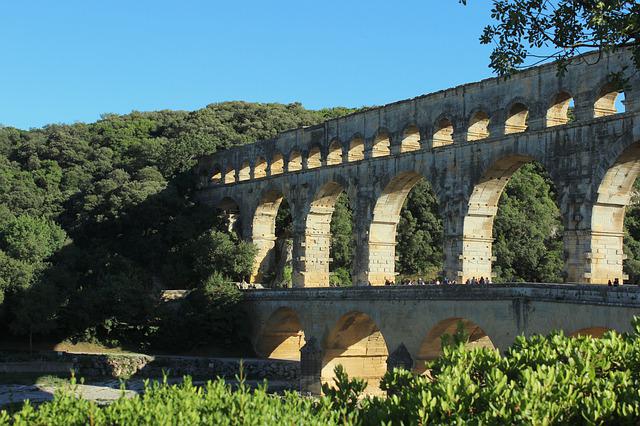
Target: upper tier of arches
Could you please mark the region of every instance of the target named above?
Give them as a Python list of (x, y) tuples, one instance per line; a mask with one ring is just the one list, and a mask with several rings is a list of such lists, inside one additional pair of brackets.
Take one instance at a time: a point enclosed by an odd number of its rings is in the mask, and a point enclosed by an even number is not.
[(453, 112), (444, 112), (429, 121), (412, 119), (394, 128), (380, 126), (369, 138), (357, 131), (347, 138), (334, 137), (326, 143), (315, 141), (308, 146), (299, 143), (298, 138), (290, 144), (287, 152), (274, 146), (265, 153), (266, 147), (258, 153), (248, 147), (244, 157), (242, 149), (232, 158), (218, 160), (208, 172), (211, 184), (233, 184), (239, 182), (322, 167), (333, 167), (378, 158), (404, 154), (419, 150), (437, 150), (455, 144), (480, 142), (487, 139), (547, 128), (570, 125), (574, 122), (596, 119), (625, 112), (626, 96), (621, 86), (606, 80), (595, 89), (581, 93), (575, 97), (570, 90), (562, 87), (554, 90), (546, 102), (517, 95), (500, 107), (480, 106), (463, 115)]

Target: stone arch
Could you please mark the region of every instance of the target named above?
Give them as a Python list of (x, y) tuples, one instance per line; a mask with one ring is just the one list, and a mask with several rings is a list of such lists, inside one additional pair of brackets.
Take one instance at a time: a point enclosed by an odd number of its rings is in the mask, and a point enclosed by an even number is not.
[(217, 209), (221, 212), (227, 222), (227, 229), (229, 232), (239, 234), (239, 230), (241, 229), (241, 224), (239, 223), (240, 215), (240, 210), (239, 203), (234, 199), (230, 197), (225, 197), (216, 204)]
[(228, 166), (224, 174), (224, 183), (226, 184), (235, 183), (236, 179), (236, 172), (234, 168), (230, 166)]
[(591, 238), (590, 251), (587, 256), (590, 269), (586, 278), (588, 282), (593, 283), (604, 284), (616, 278), (622, 280), (627, 278), (623, 272), (623, 262), (626, 257), (623, 251), (624, 227), (624, 221), (626, 206), (630, 204), (635, 179), (640, 175), (640, 142), (636, 142), (627, 147), (618, 157), (614, 163), (606, 172), (598, 187), (596, 203), (592, 206), (591, 219)]
[(390, 155), (390, 138), (389, 134), (386, 130), (382, 129), (377, 132), (377, 133), (374, 139), (372, 147), (372, 157), (375, 158)]
[(221, 169), (219, 165), (215, 165), (213, 170), (211, 174), (210, 179), (211, 183), (216, 184), (218, 184), (223, 183), (223, 175), (221, 171)]
[(287, 168), (288, 173), (289, 172), (302, 170), (302, 156), (298, 150), (294, 150), (289, 153)]
[(442, 337), (445, 335), (454, 336), (460, 326), (468, 337), (465, 347), (471, 349), (482, 347), (483, 348), (496, 349), (495, 345), (483, 329), (471, 320), (460, 317), (453, 317), (441, 321), (431, 328), (423, 340), (418, 351), (414, 365), (414, 371), (418, 373), (422, 373), (426, 371), (425, 362), (436, 359), (442, 355)]
[(311, 147), (308, 153), (306, 167), (307, 169), (311, 169), (321, 167), (322, 163), (322, 155), (321, 148), (316, 145)]
[(251, 177), (251, 172), (250, 165), (248, 161), (244, 161), (238, 171), (238, 180), (241, 181), (245, 181), (250, 179)]
[(616, 105), (616, 101), (620, 95), (624, 96), (624, 93), (619, 83), (613, 82), (608, 82), (602, 86), (597, 96), (594, 106), (594, 118), (596, 118), (611, 115), (624, 111), (619, 111)]
[(276, 152), (273, 156), (270, 165), (270, 175), (274, 175), (281, 174), (284, 172), (284, 159), (283, 155), (279, 152)]
[(267, 163), (265, 159), (261, 157), (258, 157), (255, 162), (253, 170), (253, 178), (256, 179), (266, 177), (267, 173)]
[(299, 316), (295, 310), (287, 307), (280, 307), (271, 314), (263, 327), (255, 346), (255, 350), (258, 355), (264, 358), (278, 359), (300, 361), (300, 348), (304, 345), (305, 341), (304, 332)]
[(377, 200), (373, 210), (372, 220), (369, 228), (368, 243), (368, 264), (366, 281), (374, 285), (383, 285), (387, 279), (395, 282), (395, 253), (397, 228), (402, 207), (410, 191), (423, 177), (418, 172), (408, 171), (397, 175), (388, 183)]
[(449, 118), (445, 117), (441, 117), (436, 123), (433, 136), (433, 148), (453, 144), (453, 134), (454, 130), (452, 122)]
[(520, 102), (514, 102), (508, 110), (507, 118), (505, 122), (505, 134), (510, 134), (523, 132), (528, 129), (528, 124), (529, 110), (525, 104)]
[(546, 119), (546, 126), (549, 127), (568, 124), (569, 120), (569, 108), (573, 98), (567, 91), (562, 91), (555, 95), (550, 106), (547, 110)]
[(301, 287), (320, 287), (329, 285), (329, 276), (331, 236), (330, 225), (337, 199), (344, 190), (344, 186), (339, 183), (332, 181), (321, 186), (315, 194), (310, 204), (305, 221), (305, 228), (302, 247), (303, 254), (300, 269), (293, 274), (294, 286)]
[(569, 337), (575, 337), (588, 336), (596, 338), (601, 338), (607, 332), (612, 330), (606, 327), (596, 326), (594, 327), (588, 327), (577, 330), (570, 334), (569, 333)]
[[(536, 160), (529, 156), (512, 154), (495, 161), (484, 173), (474, 186), (468, 202), (468, 209), (464, 217), (461, 247), (462, 254), (459, 259), (458, 279), (463, 282), (467, 279), (474, 277), (491, 277), (493, 257), (492, 253), (493, 235), (493, 222), (498, 210), (498, 204), (500, 197), (510, 178), (522, 165)], [(447, 271), (452, 274), (456, 271)]]
[(418, 150), (421, 148), (420, 143), (421, 138), (420, 136), (420, 132), (417, 126), (413, 125), (407, 125), (403, 131), (400, 147), (400, 153), (403, 153)]
[(350, 141), (347, 159), (348, 162), (354, 162), (364, 160), (364, 154), (365, 148), (364, 139), (360, 136), (354, 136)]
[(272, 268), (275, 255), (274, 250), (276, 239), (275, 231), (276, 225), (276, 218), (280, 205), (285, 197), (280, 191), (271, 189), (264, 192), (256, 209), (252, 221), (252, 232), (251, 239), (258, 249), (254, 262), (254, 266), (251, 278), (251, 282), (263, 282), (265, 276)]
[(328, 150), (327, 156), (327, 160), (326, 165), (334, 165), (341, 164), (343, 160), (343, 148), (341, 143), (338, 139), (334, 139), (330, 144)]
[(487, 113), (481, 110), (476, 112), (470, 117), (469, 124), (467, 134), (467, 141), (474, 141), (484, 139), (489, 137), (489, 132), (488, 128), (490, 119)]
[(349, 376), (363, 379), (368, 382), (367, 393), (380, 393), (379, 384), (380, 380), (387, 370), (386, 360), (389, 355), (386, 342), (379, 328), (370, 316), (362, 312), (352, 311), (342, 316), (331, 330), (324, 340), (323, 349), (322, 372), (321, 376), (323, 383), (333, 383), (335, 365), (341, 364)]

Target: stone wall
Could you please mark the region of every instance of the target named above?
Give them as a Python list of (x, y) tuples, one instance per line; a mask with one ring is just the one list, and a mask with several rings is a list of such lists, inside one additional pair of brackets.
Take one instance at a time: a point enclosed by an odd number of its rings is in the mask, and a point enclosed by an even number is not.
[[(213, 379), (217, 377), (234, 380), (240, 372), (240, 359), (160, 356), (152, 356), (139, 354), (123, 355), (76, 354), (66, 353), (41, 353), (33, 356), (10, 354), (0, 355), (0, 373), (61, 373), (73, 371), (77, 377), (148, 378), (160, 378), (165, 374), (174, 377), (190, 376), (203, 379)], [(247, 380), (296, 381), (299, 375), (299, 363), (291, 361), (248, 359), (242, 361), (243, 374)]]

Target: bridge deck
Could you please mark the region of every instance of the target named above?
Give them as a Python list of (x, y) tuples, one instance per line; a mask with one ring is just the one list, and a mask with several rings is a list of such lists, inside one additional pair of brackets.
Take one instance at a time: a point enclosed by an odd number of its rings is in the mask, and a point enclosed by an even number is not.
[(528, 299), (538, 301), (611, 306), (640, 307), (640, 287), (628, 285), (616, 287), (568, 284), (507, 283), (503, 284), (475, 285), (441, 285), (365, 287), (341, 287), (270, 289), (244, 290), (245, 301), (257, 302), (264, 301), (316, 301), (361, 300), (486, 300)]

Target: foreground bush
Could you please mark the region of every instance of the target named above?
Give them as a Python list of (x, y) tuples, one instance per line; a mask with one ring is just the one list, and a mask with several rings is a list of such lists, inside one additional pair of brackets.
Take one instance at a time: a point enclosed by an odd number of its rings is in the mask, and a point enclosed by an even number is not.
[(601, 340), (589, 337), (569, 338), (560, 333), (518, 339), (502, 358), (497, 352), (485, 349), (465, 350), (463, 337), (458, 336), (445, 345), (443, 356), (429, 365), (431, 378), (416, 376), (406, 371), (398, 370), (385, 374), (380, 387), (388, 392), (388, 398), (363, 397), (364, 381), (349, 379), (340, 366), (336, 370), (335, 387), (324, 386), (325, 396), (317, 399), (304, 397), (292, 392), (279, 396), (269, 394), (264, 386), (254, 391), (242, 384), (235, 391), (221, 380), (210, 382), (204, 387), (195, 387), (188, 378), (181, 385), (151, 384), (144, 395), (130, 399), (121, 399), (104, 408), (62, 392), (56, 394), (55, 399), (36, 408), (27, 403), (16, 414), (0, 413), (0, 424), (121, 425), (154, 424), (240, 424), (244, 425), (343, 424), (369, 425), (394, 424), (637, 424), (640, 417), (640, 322), (635, 320), (635, 333), (621, 335), (610, 331)]

